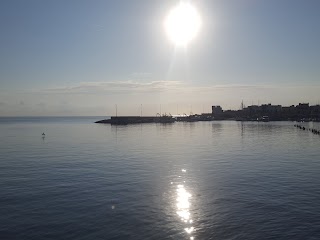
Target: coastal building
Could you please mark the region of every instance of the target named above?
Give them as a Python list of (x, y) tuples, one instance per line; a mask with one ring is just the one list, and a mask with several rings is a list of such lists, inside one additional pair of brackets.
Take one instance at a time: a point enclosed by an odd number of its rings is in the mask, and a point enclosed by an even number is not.
[(271, 103), (267, 104), (262, 104), (261, 107), (261, 111), (266, 114), (270, 114), (274, 115), (275, 114), (279, 114), (281, 112), (282, 106), (280, 105), (271, 105)]
[(296, 115), (296, 110), (294, 105), (289, 106), (283, 107), (282, 106), (282, 111), (281, 115), (283, 119), (284, 118), (287, 120), (291, 120), (295, 119)]
[(301, 119), (303, 118), (307, 118), (311, 117), (309, 116), (310, 114), (309, 103), (298, 103), (300, 104), (296, 106), (296, 113), (297, 117)]
[(223, 112), (222, 108), (220, 107), (222, 106), (217, 105), (216, 106), (212, 106), (212, 115), (215, 116), (220, 116)]
[(320, 105), (313, 105), (315, 106), (310, 106), (310, 118), (314, 120), (320, 121)]

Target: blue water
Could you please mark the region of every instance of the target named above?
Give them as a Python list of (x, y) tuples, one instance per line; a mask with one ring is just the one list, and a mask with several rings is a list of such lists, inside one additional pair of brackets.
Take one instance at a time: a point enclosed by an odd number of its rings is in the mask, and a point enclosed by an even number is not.
[[(135, 239), (320, 239), (320, 136), (295, 128), (292, 122), (247, 123), (225, 121), (209, 122), (115, 126), (94, 124), (100, 117), (76, 117), (72, 118), (0, 118), (0, 239)], [(320, 129), (320, 125), (315, 123), (304, 123), (311, 127)], [(41, 137), (42, 131), (46, 134), (45, 138)]]

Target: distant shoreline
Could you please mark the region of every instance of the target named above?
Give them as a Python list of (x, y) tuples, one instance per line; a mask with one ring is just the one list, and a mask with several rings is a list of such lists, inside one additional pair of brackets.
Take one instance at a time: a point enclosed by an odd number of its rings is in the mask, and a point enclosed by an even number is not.
[(131, 124), (154, 123), (165, 123), (184, 122), (188, 122), (211, 121), (228, 121), (249, 122), (268, 122), (279, 121), (302, 122), (318, 122), (320, 121), (310, 120), (304, 119), (304, 121), (300, 121), (284, 119), (271, 120), (268, 118), (246, 119), (234, 118), (224, 119), (218, 118), (220, 119), (216, 119), (211, 115), (206, 114), (204, 115), (195, 115), (183, 116), (179, 117), (165, 116), (153, 116), (155, 117), (149, 116), (112, 116), (108, 119), (99, 120), (94, 123), (104, 124), (121, 125)]

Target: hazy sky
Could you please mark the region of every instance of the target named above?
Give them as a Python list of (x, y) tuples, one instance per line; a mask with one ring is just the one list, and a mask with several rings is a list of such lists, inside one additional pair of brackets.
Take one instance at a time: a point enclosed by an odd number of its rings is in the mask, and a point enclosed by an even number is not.
[(170, 9), (180, 1), (176, 0), (100, 0), (47, 0), (1, 0), (0, 5), (0, 116), (34, 115), (114, 115), (116, 103), (120, 115), (140, 115), (140, 106), (143, 105), (143, 114), (152, 115), (160, 111), (160, 103), (163, 112), (178, 113), (192, 113), (210, 112), (210, 106), (219, 104), (225, 109), (239, 109), (242, 99), (247, 104), (270, 103), (288, 105), (306, 101), (316, 105), (320, 100), (320, 0), (195, 0), (190, 2), (197, 8), (202, 20), (202, 25), (198, 35), (187, 47), (177, 47), (169, 41), (164, 29), (164, 20)]

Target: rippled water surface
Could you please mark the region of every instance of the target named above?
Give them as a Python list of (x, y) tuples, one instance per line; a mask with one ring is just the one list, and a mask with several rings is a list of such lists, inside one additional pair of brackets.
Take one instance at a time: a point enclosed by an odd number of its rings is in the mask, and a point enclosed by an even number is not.
[[(98, 118), (0, 118), (0, 239), (169, 239), (320, 239), (320, 136), (294, 127), (292, 122), (209, 122), (116, 126), (93, 124)], [(319, 124), (305, 122), (305, 126), (320, 129)], [(42, 131), (47, 135), (42, 138)]]

